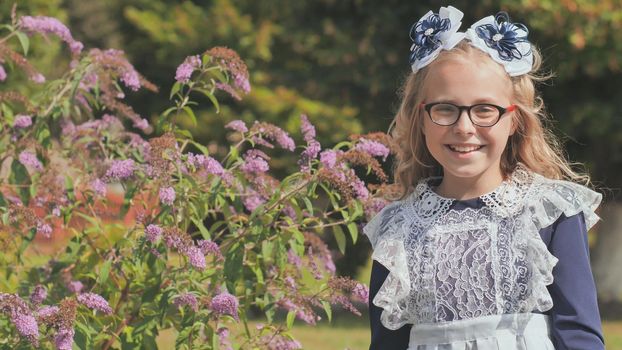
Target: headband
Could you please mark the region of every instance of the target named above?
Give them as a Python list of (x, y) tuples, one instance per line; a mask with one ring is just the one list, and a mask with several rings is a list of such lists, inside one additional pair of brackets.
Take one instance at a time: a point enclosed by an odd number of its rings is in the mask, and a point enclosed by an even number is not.
[(450, 50), (461, 41), (466, 38), (471, 45), (490, 55), (493, 60), (503, 65), (507, 73), (511, 76), (517, 76), (527, 73), (531, 70), (533, 62), (533, 56), (530, 43), (527, 38), (528, 30), (523, 24), (510, 22), (508, 14), (502, 11), (495, 16), (489, 16), (480, 20), (467, 29), (466, 33), (458, 31), (463, 15), (461, 11), (451, 6), (441, 7), (438, 13), (429, 12), (413, 25), (410, 30), (410, 37), (413, 43), (410, 49), (410, 63), (414, 73), (431, 63), (439, 54), (443, 50)]

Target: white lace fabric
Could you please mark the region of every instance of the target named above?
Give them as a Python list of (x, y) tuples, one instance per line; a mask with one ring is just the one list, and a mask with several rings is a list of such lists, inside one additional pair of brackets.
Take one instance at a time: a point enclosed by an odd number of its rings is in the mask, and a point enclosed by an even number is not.
[(566, 181), (549, 179), (529, 171), (520, 164), (510, 178), (492, 192), (479, 197), (485, 204), (479, 208), (452, 209), (453, 199), (442, 197), (435, 193), (430, 184), (433, 179), (419, 181), (413, 193), (403, 200), (391, 203), (373, 218), (363, 229), (373, 247), (373, 258), (389, 270), (389, 274), (373, 300), (374, 305), (382, 308), (381, 321), (387, 329), (397, 329), (406, 324), (426, 324), (468, 319), (484, 316), (549, 310), (553, 304), (546, 286), (553, 282), (552, 270), (558, 259), (550, 253), (540, 236), (539, 230), (553, 224), (562, 214), (570, 216), (583, 212), (587, 228), (591, 228), (599, 219), (595, 212), (602, 198), (600, 194), (581, 185)]

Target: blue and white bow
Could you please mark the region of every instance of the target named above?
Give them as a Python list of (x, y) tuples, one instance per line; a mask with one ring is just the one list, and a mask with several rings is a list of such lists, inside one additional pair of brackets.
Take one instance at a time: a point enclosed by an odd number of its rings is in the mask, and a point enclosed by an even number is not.
[(489, 54), (493, 60), (503, 65), (507, 73), (511, 76), (517, 76), (527, 73), (531, 70), (533, 62), (533, 56), (530, 43), (527, 38), (528, 30), (524, 25), (510, 22), (507, 13), (501, 12), (495, 16), (488, 16), (475, 23), (464, 33), (458, 31), (461, 24), (463, 13), (450, 5), (449, 7), (441, 7), (438, 14), (430, 11), (411, 27), (410, 36), (413, 43), (410, 49), (410, 63), (414, 73), (431, 63), (439, 54), (443, 50), (450, 50), (461, 41), (466, 38), (472, 45)]
[(523, 24), (509, 22), (509, 15), (503, 11), (494, 16), (489, 16), (482, 19), (471, 26), (467, 31), (466, 35), (472, 45), (487, 53), (497, 62), (503, 65), (510, 76), (517, 76), (527, 73), (531, 70), (533, 62), (533, 55), (531, 49), (531, 43), (527, 40), (528, 30)]
[(462, 12), (454, 7), (450, 6), (448, 7), (441, 7), (438, 14), (434, 13), (430, 11), (411, 27), (410, 32), (410, 37), (413, 43), (410, 49), (410, 63), (414, 72), (426, 66), (437, 57), (441, 50), (449, 50), (452, 48), (465, 37), (465, 33), (458, 32), (463, 14)]

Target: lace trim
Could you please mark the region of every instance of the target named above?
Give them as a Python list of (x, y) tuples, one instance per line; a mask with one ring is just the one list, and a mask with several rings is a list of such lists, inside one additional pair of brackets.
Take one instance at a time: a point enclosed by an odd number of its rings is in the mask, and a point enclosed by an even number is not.
[(553, 282), (552, 270), (558, 260), (549, 251), (539, 235), (539, 230), (552, 224), (563, 214), (570, 216), (583, 211), (588, 229), (599, 219), (594, 212), (601, 200), (601, 195), (580, 185), (565, 181), (548, 179), (519, 167), (508, 180), (492, 192), (480, 197), (486, 205), (480, 209), (451, 210), (454, 200), (440, 196), (432, 190), (427, 179), (421, 181), (410, 196), (387, 206), (362, 229), (374, 247), (372, 258), (389, 269), (389, 274), (372, 303), (382, 308), (381, 323), (389, 329), (397, 329), (406, 324), (433, 323), (493, 314), (518, 312), (545, 311), (552, 307), (552, 301), (546, 286)]

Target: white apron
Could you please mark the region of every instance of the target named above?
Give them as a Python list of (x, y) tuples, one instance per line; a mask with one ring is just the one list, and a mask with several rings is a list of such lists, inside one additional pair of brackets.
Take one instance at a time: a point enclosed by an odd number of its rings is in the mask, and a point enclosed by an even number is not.
[(414, 325), (410, 333), (410, 341), (408, 350), (555, 350), (550, 337), (550, 321), (547, 315), (532, 313), (516, 313), (512, 314), (493, 315), (455, 321)]

